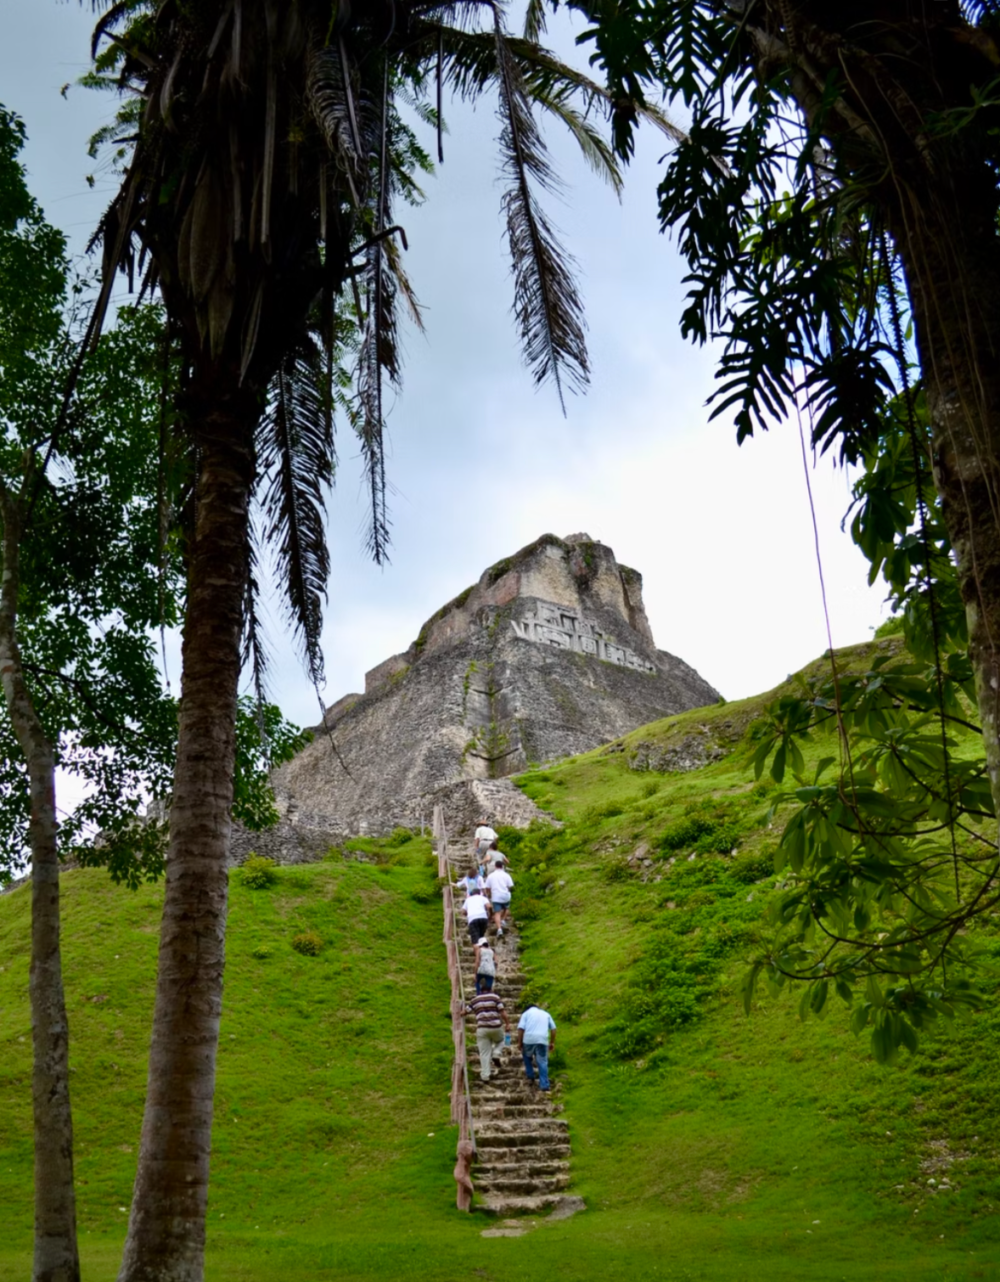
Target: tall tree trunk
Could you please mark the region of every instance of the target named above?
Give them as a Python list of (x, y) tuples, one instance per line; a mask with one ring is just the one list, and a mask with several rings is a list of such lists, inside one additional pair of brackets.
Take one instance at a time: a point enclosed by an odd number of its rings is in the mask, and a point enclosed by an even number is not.
[(893, 230), (905, 266), (931, 420), (934, 473), (955, 558), (969, 629), (970, 650), (993, 798), (1000, 814), (1000, 349), (1000, 255), (995, 178), (978, 157), (965, 167), (960, 163), (941, 164), (936, 180), (918, 189), (908, 185)]
[(216, 1057), (222, 1000), (235, 726), (243, 603), (247, 569), (248, 508), (252, 473), (252, 435), (257, 410), (241, 413), (231, 404), (195, 421), (198, 470), (184, 632), (178, 750), (171, 807), (165, 895), (147, 1092), (135, 1186), (119, 1282), (202, 1282)]
[(3, 523), (3, 572), (0, 590), (0, 679), (9, 716), (28, 767), (31, 802), (29, 837), (31, 852), (31, 943), (30, 990), (33, 1054), (32, 1092), (34, 1136), (34, 1235), (33, 1282), (79, 1282), (80, 1274), (77, 1241), (73, 1171), (73, 1145), (69, 1079), (68, 1026), (62, 980), (60, 940), (59, 873), (55, 795), (54, 752), (39, 719), (24, 678), (16, 636), (19, 578), (20, 506), (7, 493), (1, 493), (0, 507)]
[[(754, 29), (761, 56), (788, 64), (793, 90), (808, 120), (819, 123), (844, 168), (879, 204), (903, 262), (931, 419), (934, 473), (965, 605), (986, 757), (994, 803), (1000, 815), (1000, 234), (996, 172), (980, 121), (943, 127), (950, 113), (967, 113), (973, 101), (969, 83), (993, 81), (995, 45), (988, 31), (977, 45), (955, 2), (927, 7), (886, 3), (839, 7), (812, 0), (765, 0), (769, 26)], [(835, 101), (824, 101), (831, 84), (839, 88)]]

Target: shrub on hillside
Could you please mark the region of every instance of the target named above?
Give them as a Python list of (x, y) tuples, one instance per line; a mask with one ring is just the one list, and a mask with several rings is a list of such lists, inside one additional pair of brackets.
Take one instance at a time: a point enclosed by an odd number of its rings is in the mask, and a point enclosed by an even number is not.
[(418, 904), (425, 905), (440, 901), (441, 895), (440, 886), (436, 883), (427, 887), (420, 887), (410, 892), (410, 898)]
[(767, 878), (774, 873), (774, 861), (773, 846), (768, 845), (753, 853), (734, 859), (729, 874), (742, 883), (750, 884)]
[(539, 900), (529, 897), (518, 901), (514, 904), (517, 920), (520, 921), (531, 921), (538, 918), (542, 910), (542, 905)]
[(632, 879), (637, 871), (625, 856), (619, 856), (606, 862), (601, 869), (601, 875), (603, 879), (611, 883), (622, 882)]
[(623, 814), (625, 810), (624, 804), (620, 802), (610, 802), (602, 805), (598, 805), (587, 808), (581, 816), (582, 823), (588, 826), (599, 822), (604, 819), (617, 817)]
[(277, 876), (275, 861), (267, 857), (259, 856), (255, 853), (250, 853), (240, 869), (241, 882), (250, 889), (266, 889), (275, 883)]
[(689, 807), (683, 818), (665, 828), (660, 839), (660, 847), (666, 853), (683, 850), (693, 850), (700, 854), (728, 854), (737, 844), (746, 831), (755, 825), (755, 821), (744, 814), (734, 813), (733, 807), (722, 804), (705, 804)]
[(266, 945), (257, 945), (251, 950), (251, 955), (254, 959), (263, 960), (270, 958), (272, 955), (272, 949)]
[(304, 956), (316, 956), (321, 952), (324, 945), (321, 937), (313, 930), (300, 933), (293, 937), (291, 945), (294, 950)]

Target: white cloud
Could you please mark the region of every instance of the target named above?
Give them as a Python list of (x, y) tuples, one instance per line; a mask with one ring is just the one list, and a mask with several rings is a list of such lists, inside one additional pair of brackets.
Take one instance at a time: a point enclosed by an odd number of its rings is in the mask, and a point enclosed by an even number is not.
[[(730, 699), (765, 689), (826, 648), (826, 635), (796, 428), (788, 423), (738, 449), (727, 421), (709, 422), (704, 403), (713, 388), (713, 353), (682, 341), (677, 330), (685, 292), (676, 248), (657, 229), (655, 192), (665, 140), (647, 133), (631, 169), (622, 205), (587, 171), (565, 140), (552, 133), (557, 162), (570, 185), (552, 212), (580, 265), (594, 373), (589, 395), (569, 398), (566, 420), (551, 388), (536, 392), (518, 354), (495, 168), (495, 116), (485, 104), (477, 111), (452, 107), (443, 167), (426, 183), (429, 199), (423, 209), (396, 211), (409, 236), (408, 270), (426, 310), (427, 334), (407, 333), (405, 387), (391, 414), (389, 467), (395, 540), (392, 565), (381, 571), (366, 561), (362, 548), (364, 502), (353, 442), (341, 438), (342, 469), (329, 517), (334, 568), (325, 633), (328, 702), (363, 686), (364, 670), (408, 645), (426, 617), (494, 562), (548, 530), (561, 535), (584, 529), (644, 574), (647, 608), (658, 643), (691, 662)], [(35, 0), (13, 0), (1, 53), (5, 100), (28, 120), (31, 177), (51, 219), (71, 231), (78, 248), (99, 215), (106, 195), (86, 190), (84, 139), (109, 114), (108, 100), (75, 89), (67, 106), (57, 88), (85, 67), (90, 10)], [(846, 477), (822, 463), (814, 478), (834, 642), (862, 640), (879, 617), (881, 593), (865, 586), (865, 563), (837, 526), (849, 500)], [(278, 641), (273, 690), (289, 715), (306, 725), (316, 720), (316, 706), (289, 639), (273, 626)], [(178, 645), (172, 638), (170, 665), (177, 689)]]

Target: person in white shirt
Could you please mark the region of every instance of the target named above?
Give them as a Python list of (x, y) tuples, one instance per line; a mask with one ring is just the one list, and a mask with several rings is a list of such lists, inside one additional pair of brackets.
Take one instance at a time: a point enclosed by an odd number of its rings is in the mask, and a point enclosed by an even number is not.
[(548, 1070), (548, 1055), (555, 1045), (556, 1025), (548, 1011), (533, 1004), (525, 1010), (518, 1023), (518, 1047), (521, 1052), (528, 1083), (534, 1085), (535, 1079), (533, 1069), (537, 1064), (539, 1089), (546, 1092), (550, 1089)]
[(484, 817), (475, 830), (474, 841), (475, 856), (480, 864), (485, 864), (486, 853), (492, 842), (496, 841), (498, 837), (494, 829), (488, 823)]
[(467, 874), (461, 878), (455, 884), (456, 888), (463, 890), (467, 896), (475, 887), (481, 890), (485, 888), (485, 881), (476, 867), (472, 867)]
[(498, 935), (503, 937), (504, 931), (503, 926), (509, 910), (511, 894), (514, 884), (513, 880), (506, 870), (503, 855), (498, 855), (495, 868), (486, 879), (486, 889), (492, 903), (495, 927)]
[(474, 945), (487, 933), (489, 921), (490, 905), (482, 889), (477, 887), (470, 890), (463, 906), (468, 925), (471, 943)]

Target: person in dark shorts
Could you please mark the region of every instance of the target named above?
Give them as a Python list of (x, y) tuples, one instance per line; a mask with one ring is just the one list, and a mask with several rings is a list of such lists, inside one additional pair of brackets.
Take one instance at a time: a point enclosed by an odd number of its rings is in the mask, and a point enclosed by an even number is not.
[(496, 961), (495, 954), (489, 942), (488, 938), (484, 936), (476, 945), (476, 994), (492, 991), (496, 975)]
[(470, 939), (474, 946), (486, 933), (488, 928), (490, 904), (481, 888), (473, 888), (468, 894), (463, 907), (468, 925)]

